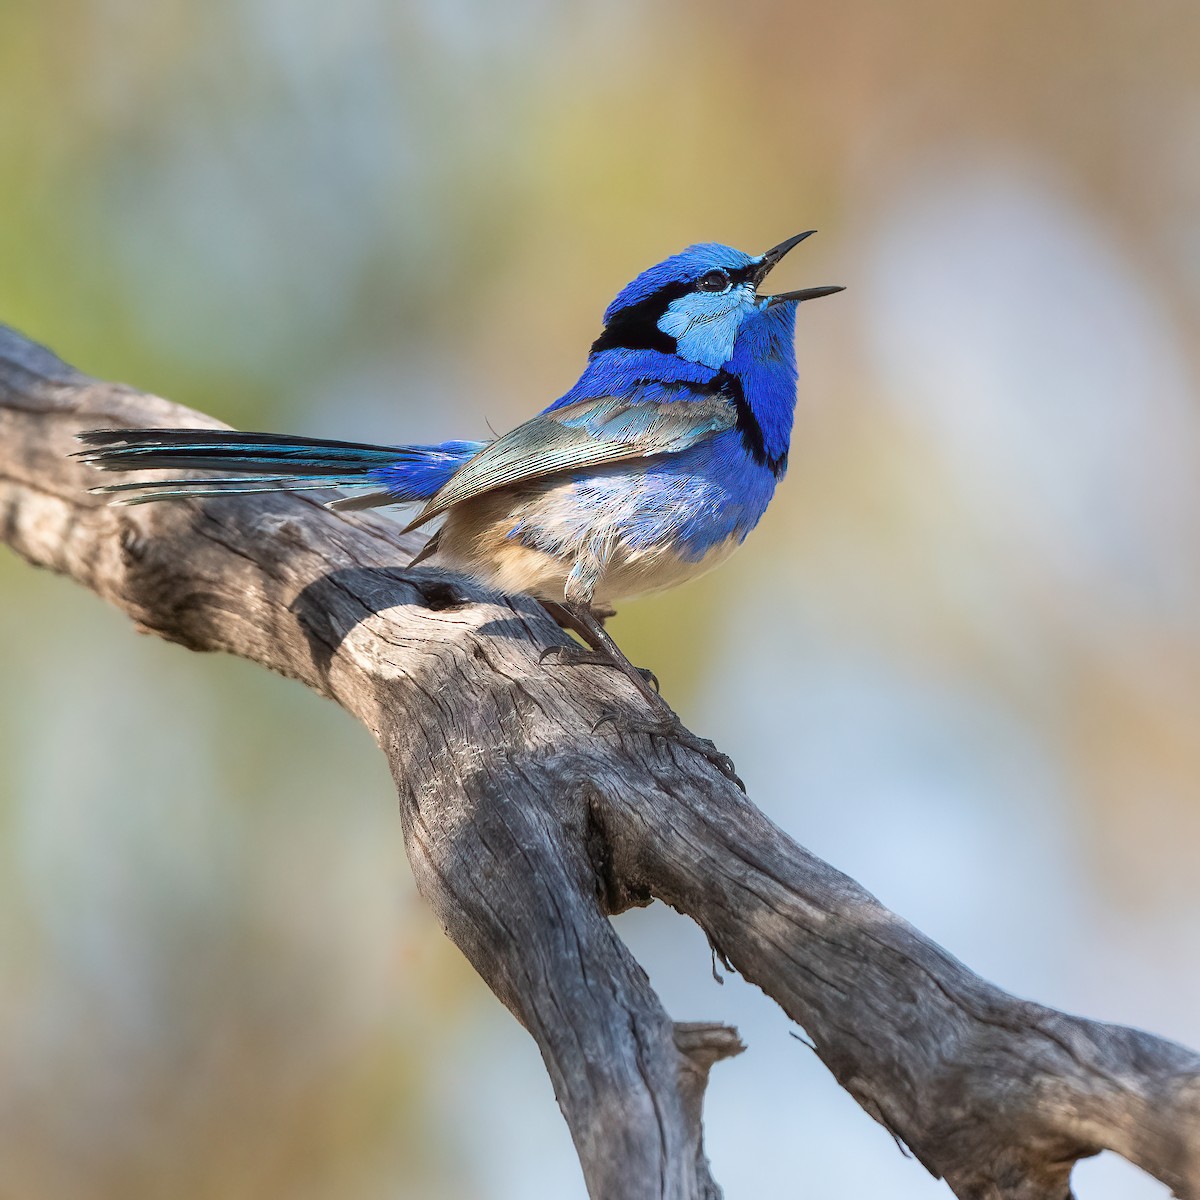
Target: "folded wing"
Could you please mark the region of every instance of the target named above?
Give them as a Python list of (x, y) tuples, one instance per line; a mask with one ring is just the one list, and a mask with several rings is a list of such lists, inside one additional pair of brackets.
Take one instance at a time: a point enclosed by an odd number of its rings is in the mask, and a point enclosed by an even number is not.
[(554, 475), (625, 461), (680, 452), (736, 425), (736, 408), (726, 397), (712, 395), (656, 401), (609, 397), (586, 400), (545, 412), (497, 439), (472, 457), (430, 500), (406, 529), (415, 529), (448, 509), (487, 492)]

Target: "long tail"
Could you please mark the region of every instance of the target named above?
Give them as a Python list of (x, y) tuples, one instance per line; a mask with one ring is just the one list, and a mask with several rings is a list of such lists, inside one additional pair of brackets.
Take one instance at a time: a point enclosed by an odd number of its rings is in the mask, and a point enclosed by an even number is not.
[(74, 456), (98, 469), (128, 472), (146, 470), (191, 470), (227, 472), (216, 477), (149, 479), (95, 487), (91, 492), (114, 496), (114, 503), (129, 505), (159, 500), (267, 492), (331, 489), (368, 489), (363, 493), (332, 502), (330, 506), (360, 508), (427, 500), (486, 443), (454, 441), (432, 446), (383, 446), (260, 433), (206, 429), (107, 429), (81, 433), (78, 439), (90, 448)]

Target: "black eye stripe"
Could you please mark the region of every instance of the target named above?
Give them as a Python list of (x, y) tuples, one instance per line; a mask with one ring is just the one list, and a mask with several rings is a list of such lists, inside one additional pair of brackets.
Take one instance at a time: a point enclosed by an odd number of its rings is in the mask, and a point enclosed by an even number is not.
[[(762, 263), (753, 262), (743, 267), (718, 269), (719, 273), (724, 275), (731, 286), (735, 287), (749, 283), (756, 286), (763, 271)], [(711, 271), (710, 275), (717, 274), (718, 271)]]
[(614, 313), (591, 348), (590, 355), (614, 348), (658, 350), (668, 354), (675, 354), (677, 347), (676, 339), (657, 328), (657, 323), (670, 303), (691, 291), (691, 284), (676, 282), (665, 286), (649, 296)]
[(726, 271), (732, 284), (737, 285), (748, 283), (757, 283), (757, 276), (762, 269), (761, 264), (752, 263), (744, 267)]
[[(616, 348), (637, 349), (652, 349), (673, 355), (677, 349), (676, 339), (658, 329), (657, 323), (671, 302), (697, 289), (699, 281), (691, 282), (678, 281), (665, 285), (656, 292), (613, 313), (600, 335), (592, 345), (590, 355)], [(756, 282), (762, 264), (753, 263), (739, 268), (714, 269), (713, 274), (719, 269), (732, 287)]]

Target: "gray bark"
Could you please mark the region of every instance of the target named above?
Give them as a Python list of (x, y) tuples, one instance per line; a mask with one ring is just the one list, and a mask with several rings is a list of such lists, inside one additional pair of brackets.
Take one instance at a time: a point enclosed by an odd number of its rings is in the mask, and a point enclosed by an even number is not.
[(381, 517), (332, 513), (304, 496), (246, 497), (113, 509), (86, 492), (96, 476), (68, 458), (79, 430), (117, 426), (215, 426), (213, 419), (132, 389), (88, 379), (14, 332), (0, 328), (0, 535), (29, 562), (70, 576), (126, 612), (139, 628), (196, 650), (221, 650), (246, 657), (334, 699), (369, 728), (392, 764), (409, 858), (421, 893), (480, 975), (537, 1041), (579, 1154), (589, 1192), (597, 1200), (718, 1197), (703, 1151), (700, 1112), (709, 1066), (742, 1048), (725, 1026), (674, 1024), (606, 917), (656, 897), (698, 922), (718, 953), (798, 1021), (839, 1083), (960, 1197), (1065, 1200), (1073, 1162), (1106, 1148), (1127, 1157), (1189, 1200), (1200, 1200), (1200, 1055), (1140, 1031), (1074, 1017), (1010, 996), (975, 975), (847, 878), (797, 845), (704, 760), (669, 743), (596, 723), (607, 710), (638, 714), (638, 697), (617, 673), (594, 666), (543, 667), (538, 653), (566, 635), (528, 598), (495, 595), (468, 579), (403, 567), (420, 543)]

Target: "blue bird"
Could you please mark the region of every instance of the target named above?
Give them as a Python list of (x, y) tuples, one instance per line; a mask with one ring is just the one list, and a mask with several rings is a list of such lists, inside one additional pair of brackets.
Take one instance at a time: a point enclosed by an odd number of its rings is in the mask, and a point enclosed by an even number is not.
[(442, 524), (414, 559), (474, 576), (499, 590), (533, 595), (591, 648), (556, 647), (547, 653), (617, 666), (628, 675), (656, 713), (650, 727), (704, 753), (734, 778), (731, 763), (706, 740), (689, 734), (643, 672), (630, 664), (603, 627), (613, 602), (673, 586), (712, 568), (739, 545), (762, 517), (786, 468), (796, 399), (795, 318), (799, 302), (839, 292), (841, 287), (815, 287), (771, 295), (757, 290), (773, 267), (812, 232), (808, 230), (755, 257), (718, 243), (695, 244), (646, 270), (623, 289), (604, 313), (603, 330), (591, 347), (585, 370), (573, 387), (537, 416), (491, 442), (461, 441), (392, 447), (226, 430), (122, 429), (84, 432), (82, 460), (104, 470), (178, 469), (225, 472), (215, 477), (138, 480), (93, 489), (127, 505), (167, 499), (336, 488), (356, 493), (330, 503), (335, 509), (423, 503), (407, 530), (442, 516)]

